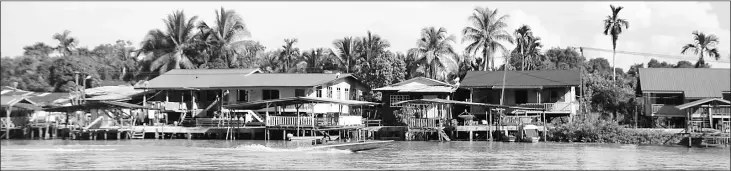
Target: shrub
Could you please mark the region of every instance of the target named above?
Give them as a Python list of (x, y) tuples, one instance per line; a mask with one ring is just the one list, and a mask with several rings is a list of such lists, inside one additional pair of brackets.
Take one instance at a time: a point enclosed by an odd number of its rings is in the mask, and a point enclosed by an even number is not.
[(678, 142), (683, 136), (678, 136), (674, 133), (670, 133), (659, 130), (655, 130), (633, 129), (620, 125), (615, 121), (598, 118), (599, 115), (591, 114), (584, 117), (574, 119), (572, 122), (568, 122), (568, 118), (558, 118), (553, 120), (548, 131), (547, 137), (549, 141), (572, 142), (585, 142), (608, 143), (639, 144), (663, 144), (667, 142)]

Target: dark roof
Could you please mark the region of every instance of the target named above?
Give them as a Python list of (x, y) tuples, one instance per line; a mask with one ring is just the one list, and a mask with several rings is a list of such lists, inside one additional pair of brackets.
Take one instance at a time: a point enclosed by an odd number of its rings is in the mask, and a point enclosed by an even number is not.
[(369, 106), (378, 105), (378, 103), (369, 102), (363, 101), (350, 100), (332, 99), (328, 98), (308, 97), (288, 97), (286, 98), (275, 99), (267, 100), (263, 100), (248, 102), (241, 103), (237, 104), (226, 105), (222, 106), (226, 108), (237, 109), (259, 109), (266, 108), (268, 103), (270, 107), (271, 106), (278, 106), (298, 104), (311, 103), (327, 103), (340, 104), (352, 106)]
[(703, 104), (711, 102), (717, 102), (721, 104), (727, 105), (731, 104), (731, 102), (728, 101), (723, 99), (717, 98), (705, 98), (707, 99), (698, 100), (687, 103), (681, 105), (675, 106), (677, 108), (681, 110), (691, 107), (697, 106)]
[(731, 70), (727, 69), (697, 68), (639, 68), (640, 90), (644, 92), (683, 92), (686, 98), (721, 98), (723, 92), (731, 90)]
[(505, 87), (546, 87), (569, 86), (576, 86), (580, 85), (580, 72), (577, 70), (533, 70), (531, 71), (507, 71), (507, 74), (503, 71), (468, 71), (460, 85), (460, 87), (490, 87), (488, 88), (497, 87), (502, 87), (503, 83), (503, 75), (505, 75)]
[(92, 102), (88, 102), (83, 104), (70, 106), (65, 106), (46, 109), (44, 111), (59, 112), (75, 111), (80, 110), (97, 109), (114, 108), (118, 108), (139, 109), (150, 109), (148, 108), (143, 106), (132, 104), (122, 102), (106, 101), (96, 101)]

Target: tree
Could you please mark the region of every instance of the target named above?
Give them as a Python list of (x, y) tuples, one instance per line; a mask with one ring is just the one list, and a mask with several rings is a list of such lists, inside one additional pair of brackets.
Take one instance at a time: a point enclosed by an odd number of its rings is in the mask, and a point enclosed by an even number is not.
[(655, 59), (651, 59), (648, 63), (648, 68), (672, 68), (674, 67), (673, 64), (668, 63), (664, 61), (663, 62), (659, 62), (659, 61)]
[(302, 54), (302, 58), (299, 63), (304, 63), (305, 65), (304, 71), (307, 73), (322, 73), (324, 70), (324, 66), (329, 63), (333, 63), (334, 58), (333, 53), (330, 49), (324, 48), (316, 48), (318, 49), (313, 49), (305, 52)]
[(300, 52), (299, 48), (298, 48), (293, 45), (299, 41), (295, 38), (291, 39), (284, 39), (285, 45), (282, 46), (282, 51), (281, 51), (279, 56), (279, 60), (283, 61), (283, 65), (281, 73), (282, 72), (289, 72), (293, 68), (297, 61), (300, 54)]
[[(536, 63), (532, 62), (531, 63), (532, 59), (536, 58), (540, 56), (540, 48), (543, 46), (540, 42), (540, 38), (533, 35), (533, 33), (529, 26), (524, 25), (519, 28), (515, 30), (514, 35), (516, 46), (512, 52), (516, 54), (520, 57), (521, 64), (519, 68), (521, 70), (531, 70), (531, 68), (537, 68)], [(538, 60), (539, 62), (542, 60)]]
[(54, 48), (41, 42), (38, 42), (32, 45), (23, 47), (24, 51), (23, 55), (36, 57), (40, 59), (43, 58), (48, 58), (50, 55), (54, 50)]
[[(616, 7), (614, 5), (610, 5), (611, 10), (612, 14), (607, 16), (607, 17), (604, 21), (604, 32), (602, 32), (606, 35), (611, 35), (613, 48), (613, 59), (612, 63), (613, 69), (617, 67), (614, 67), (614, 63), (616, 54), (616, 45), (618, 38), (618, 37), (622, 32), (623, 31), (622, 27), (626, 28), (627, 30), (629, 26), (629, 22), (627, 20), (619, 18), (618, 14), (623, 7), (620, 6)], [(613, 80), (616, 81), (616, 72), (617, 71), (613, 70)]]
[(463, 36), (462, 42), (469, 42), (469, 43), (465, 50), (471, 54), (475, 54), (479, 51), (482, 51), (483, 58), (482, 62), (483, 62), (482, 70), (486, 71), (492, 62), (494, 66), (494, 60), (492, 56), (497, 50), (506, 51), (505, 45), (499, 41), (505, 41), (513, 44), (513, 39), (508, 32), (504, 30), (507, 26), (506, 21), (509, 16), (507, 15), (500, 16), (497, 9), (494, 10), (487, 8), (475, 8), (473, 14), (468, 18), (472, 23), (473, 27), (465, 27), (462, 32)]
[(707, 35), (704, 33), (695, 30), (692, 34), (694, 35), (694, 43), (691, 43), (684, 46), (682, 48), (681, 54), (685, 54), (687, 51), (692, 50), (694, 54), (699, 55), (699, 59), (695, 66), (696, 68), (700, 68), (706, 65), (704, 59), (704, 55), (706, 55), (717, 60), (721, 57), (718, 51), (715, 46), (719, 43), (718, 37), (712, 34)]
[(145, 53), (148, 66), (145, 66), (148, 71), (157, 71), (161, 74), (172, 69), (186, 68), (184, 69), (195, 68), (197, 66), (193, 63), (194, 59), (203, 55), (195, 49), (198, 44), (194, 39), (194, 23), (198, 16), (194, 16), (189, 19), (187, 19), (183, 11), (176, 11), (173, 13), (168, 15), (167, 19), (164, 20), (167, 30), (164, 32), (158, 29), (150, 30), (147, 34), (142, 43), (140, 51), (141, 53)]
[[(456, 54), (452, 46), (456, 39), (454, 35), (449, 35), (444, 27), (437, 29), (434, 27), (428, 27), (421, 30), (421, 37), (417, 42), (417, 47), (409, 50), (407, 55), (415, 56), (417, 61), (421, 64), (425, 66), (426, 74), (428, 78), (444, 81), (447, 77), (448, 73), (447, 71), (448, 67), (447, 64), (457, 64), (454, 60)], [(448, 63), (447, 61), (452, 61)]]
[(582, 55), (573, 48), (552, 48), (548, 50), (544, 53), (545, 58), (545, 63), (543, 68), (551, 70), (551, 69), (566, 70), (579, 69), (585, 61), (584, 57), (580, 56)]
[(678, 63), (673, 67), (676, 68), (693, 68), (694, 66), (691, 62), (687, 61), (683, 60), (685, 61), (678, 61)]
[(60, 43), (59, 44), (56, 48), (57, 51), (62, 54), (62, 55), (67, 56), (71, 55), (73, 50), (78, 43), (78, 40), (75, 38), (70, 36), (70, 30), (66, 30), (62, 33), (58, 33), (54, 34), (52, 38), (58, 41)]
[(360, 43), (357, 43), (356, 53), (359, 54), (358, 60), (357, 64), (364, 64), (364, 66), (358, 66), (361, 67), (370, 67), (370, 62), (372, 58), (378, 57), (387, 53), (386, 49), (390, 47), (389, 42), (384, 40), (377, 34), (372, 34), (369, 30), (366, 36), (361, 38)]
[(241, 17), (233, 10), (226, 10), (222, 8), (216, 11), (216, 17), (212, 27), (202, 21), (199, 23), (198, 27), (201, 31), (201, 37), (206, 43), (208, 50), (210, 56), (216, 58), (222, 58), (228, 66), (227, 68), (234, 67), (237, 62), (235, 48), (238, 46), (244, 46), (243, 38), (250, 36), (250, 32), (248, 30)]
[(352, 66), (358, 56), (356, 49), (359, 45), (360, 43), (358, 40), (351, 37), (344, 37), (344, 38), (336, 40), (333, 43), (338, 53), (336, 54), (338, 59), (345, 68), (345, 72), (350, 74)]

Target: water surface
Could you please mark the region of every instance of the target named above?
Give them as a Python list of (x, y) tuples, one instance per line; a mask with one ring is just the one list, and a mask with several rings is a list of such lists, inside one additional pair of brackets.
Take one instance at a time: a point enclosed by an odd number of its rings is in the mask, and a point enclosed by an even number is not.
[(0, 166), (1, 170), (12, 169), (417, 169), (440, 170), (463, 169), (620, 169), (638, 169), (729, 170), (731, 166), (731, 148), (689, 148), (673, 146), (647, 146), (612, 144), (551, 143), (542, 143), (464, 142), (432, 142), (410, 141), (396, 142), (384, 148), (356, 153), (332, 149), (311, 149), (309, 142), (257, 141), (242, 140), (238, 141), (212, 140), (135, 140), (83, 141), (61, 140), (1, 140)]

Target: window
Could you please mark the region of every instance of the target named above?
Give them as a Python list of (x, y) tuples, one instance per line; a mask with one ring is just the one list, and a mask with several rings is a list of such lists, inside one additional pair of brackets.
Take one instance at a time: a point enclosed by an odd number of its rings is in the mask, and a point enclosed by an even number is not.
[(341, 93), (341, 88), (337, 87), (339, 88), (336, 88), (335, 97), (335, 99), (340, 99)]
[(392, 107), (399, 107), (403, 106), (403, 104), (395, 105), (392, 104), (397, 102), (409, 100), (409, 96), (407, 95), (390, 95), (390, 102)]
[(728, 100), (731, 101), (731, 92), (724, 92), (726, 93), (722, 93), (724, 94), (722, 95), (724, 100)]
[(237, 101), (241, 102), (245, 102), (248, 101), (248, 91), (246, 90), (237, 90)]
[(301, 97), (305, 96), (305, 90), (303, 89), (295, 89), (295, 97)]
[(328, 98), (332, 98), (333, 92), (333, 91), (332, 87), (327, 87), (327, 92), (326, 93)]
[(350, 93), (348, 88), (345, 88), (344, 91), (345, 96), (345, 100), (352, 100), (351, 97)]
[(551, 103), (556, 102), (558, 102), (559, 98), (558, 95), (559, 97), (559, 93), (557, 91), (553, 90), (551, 91), (550, 92), (550, 101)]
[(279, 90), (263, 90), (263, 100), (275, 99), (279, 99)]
[(515, 103), (518, 104), (523, 104), (528, 102), (528, 94), (526, 90), (519, 90), (515, 91)]
[(322, 87), (317, 87), (316, 90), (316, 97), (322, 97)]

